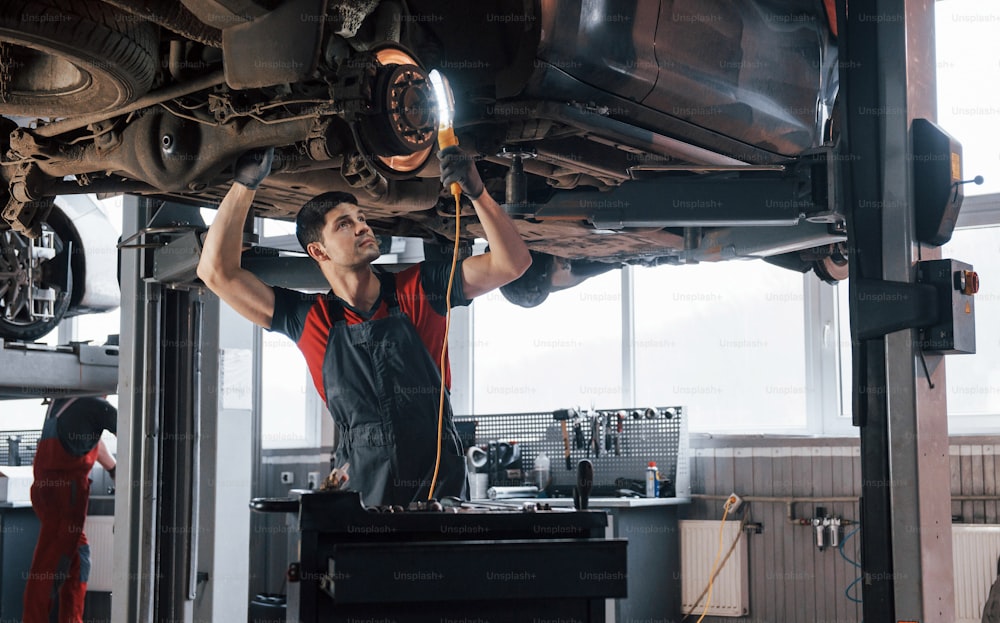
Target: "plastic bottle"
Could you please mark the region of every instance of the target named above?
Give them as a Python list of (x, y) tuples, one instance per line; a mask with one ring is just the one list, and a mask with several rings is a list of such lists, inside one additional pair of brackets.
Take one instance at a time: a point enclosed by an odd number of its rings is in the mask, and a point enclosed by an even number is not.
[(650, 461), (646, 470), (646, 479), (645, 483), (646, 497), (656, 498), (659, 494), (659, 485), (658, 470), (655, 461)]
[(550, 460), (545, 453), (540, 453), (534, 460), (533, 470), (536, 483), (540, 494), (544, 492), (549, 483), (550, 477)]

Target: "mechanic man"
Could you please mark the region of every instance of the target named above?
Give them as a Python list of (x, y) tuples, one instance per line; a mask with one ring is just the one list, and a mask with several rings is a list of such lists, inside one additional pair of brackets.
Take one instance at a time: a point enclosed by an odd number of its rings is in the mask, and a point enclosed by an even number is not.
[[(243, 225), (259, 184), (269, 174), (273, 151), (244, 153), (235, 166), (235, 181), (221, 204), (204, 242), (197, 274), (211, 290), (243, 316), (262, 327), (285, 334), (296, 342), (305, 358), (314, 383), (336, 423), (338, 434), (336, 465), (350, 464), (350, 486), (360, 492), (364, 505), (407, 504), (427, 497), (433, 477), (437, 451), (440, 374), (450, 381), (447, 359), (442, 370), (439, 365), (445, 330), (445, 301), (450, 265), (424, 262), (396, 274), (375, 270), (370, 264), (380, 256), (379, 244), (352, 194), (327, 192), (306, 203), (296, 217), (296, 235), (304, 250), (315, 260), (332, 290), (323, 295), (308, 295), (267, 285), (240, 266)], [(492, 251), (459, 262), (452, 290), (452, 305), (467, 305), (473, 298), (510, 282), (524, 273), (532, 259), (510, 218), (485, 190), (473, 160), (455, 146), (438, 153), (444, 188), (456, 181), (473, 204)], [(433, 496), (466, 496), (467, 484), (465, 462), (446, 398), (441, 436), (441, 461)]]
[(101, 438), (104, 429), (116, 433), (117, 411), (103, 397), (82, 397), (51, 400), (33, 462), (32, 506), (40, 521), (40, 530), (24, 594), (23, 623), (49, 623), (51, 610), (58, 604), (59, 623), (78, 623), (82, 621), (86, 588), (91, 565), (89, 547), (84, 531), (84, 522), (87, 514), (90, 486), (89, 475), (96, 460), (114, 478), (116, 463)]

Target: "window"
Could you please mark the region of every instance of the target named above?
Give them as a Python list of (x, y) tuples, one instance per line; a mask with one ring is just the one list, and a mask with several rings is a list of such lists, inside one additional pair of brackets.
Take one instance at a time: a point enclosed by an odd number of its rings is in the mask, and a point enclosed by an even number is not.
[[(538, 308), (524, 309), (508, 303), (499, 293), (488, 294), (474, 303), (474, 413), (505, 413), (576, 406), (601, 408), (680, 405), (690, 408), (692, 431), (805, 430), (809, 394), (818, 390), (807, 382), (803, 275), (762, 262), (750, 261), (634, 269), (634, 340), (623, 339), (621, 274), (618, 270), (590, 279), (577, 287), (553, 294)], [(623, 360), (634, 357), (634, 379), (625, 378)], [(635, 404), (625, 404), (632, 381), (635, 385)]]
[(620, 272), (616, 270), (592, 278), (575, 287), (550, 294), (542, 305), (528, 309), (509, 303), (497, 290), (478, 298), (473, 305), (474, 339), (474, 413), (531, 412), (572, 406), (610, 408), (623, 406), (622, 369), (622, 328)]
[(1000, 17), (1000, 6), (990, 0), (940, 0), (935, 3), (938, 113), (938, 124), (963, 144), (963, 173), (966, 180), (982, 174), (986, 180), (980, 187), (969, 183), (963, 188), (966, 195), (1000, 193), (1000, 170), (996, 145), (1000, 142), (1000, 106), (995, 85), (1000, 84), (1000, 39), (996, 35)]
[(304, 448), (321, 446), (318, 427), (319, 420), (314, 411), (320, 399), (310, 400), (316, 393), (303, 356), (294, 343), (283, 335), (262, 331), (262, 348), (261, 365), (263, 382), (261, 386), (261, 448)]
[(818, 390), (806, 382), (803, 275), (759, 261), (729, 262), (681, 267), (640, 268), (635, 271), (635, 319), (636, 394), (639, 404), (688, 406), (690, 430), (718, 432), (805, 428), (808, 394)]

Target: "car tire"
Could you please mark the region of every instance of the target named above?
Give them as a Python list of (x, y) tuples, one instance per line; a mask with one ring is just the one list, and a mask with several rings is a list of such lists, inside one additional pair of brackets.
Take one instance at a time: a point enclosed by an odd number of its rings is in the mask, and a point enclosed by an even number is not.
[[(33, 341), (49, 333), (57, 327), (70, 307), (72, 287), (72, 272), (56, 271), (64, 273), (61, 278), (62, 283), (52, 283), (47, 281), (51, 273), (45, 263), (65, 261), (66, 255), (61, 251), (53, 258), (37, 267), (34, 280), (36, 285), (47, 285), (56, 292), (51, 318), (37, 319), (23, 305), (23, 288), (32, 284), (19, 283), (19, 275), (23, 276), (26, 264), (32, 260), (27, 255), (27, 250), (32, 241), (25, 236), (11, 229), (0, 231), (0, 273), (11, 275), (0, 278), (0, 337), (12, 340)], [(14, 306), (19, 308), (11, 312)], [(46, 224), (45, 229), (52, 229)]]
[(532, 262), (524, 273), (515, 280), (500, 287), (500, 291), (503, 297), (509, 302), (524, 308), (531, 308), (536, 307), (546, 300), (552, 290), (549, 278), (554, 257), (546, 253), (531, 251)]
[[(5, 84), (0, 84), (0, 112), (11, 115), (37, 116), (70, 116), (83, 113), (102, 113), (128, 104), (149, 91), (158, 68), (158, 27), (142, 18), (125, 13), (96, 0), (4, 0), (0, 13), (0, 60), (7, 64), (10, 77)], [(5, 69), (0, 66), (0, 77)]]
[(841, 281), (846, 280), (849, 275), (849, 270), (848, 251), (846, 243), (838, 243), (829, 246), (829, 254), (821, 258), (814, 261), (812, 268), (817, 277), (828, 284), (835, 285)]
[(801, 273), (812, 272), (821, 280), (829, 284), (834, 285), (848, 278), (849, 272), (848, 250), (845, 242), (835, 244), (763, 258), (764, 262)]

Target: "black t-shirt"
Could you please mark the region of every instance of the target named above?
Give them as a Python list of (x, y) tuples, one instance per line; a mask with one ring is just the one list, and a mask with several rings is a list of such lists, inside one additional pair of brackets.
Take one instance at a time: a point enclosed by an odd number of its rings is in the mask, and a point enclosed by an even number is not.
[(56, 422), (57, 437), (65, 450), (73, 456), (82, 456), (88, 453), (97, 445), (104, 430), (116, 433), (117, 419), (117, 410), (103, 398), (95, 397), (81, 397), (75, 399), (69, 406), (65, 406), (70, 399), (54, 399), (50, 413), (57, 414), (65, 407)]

